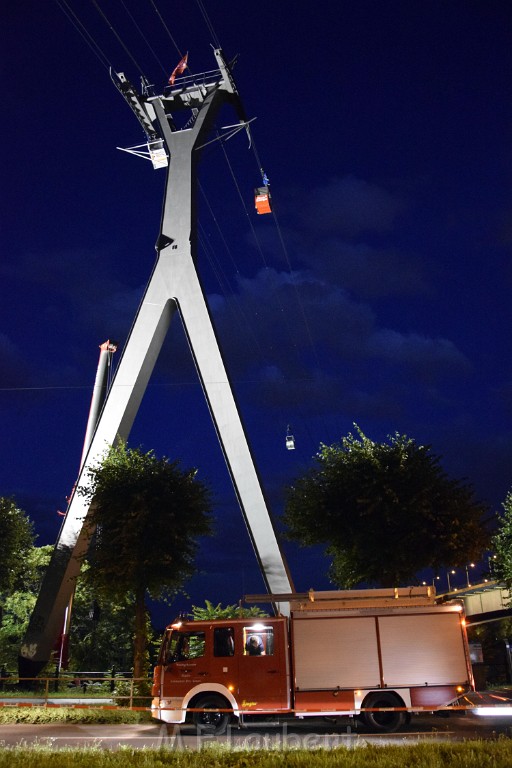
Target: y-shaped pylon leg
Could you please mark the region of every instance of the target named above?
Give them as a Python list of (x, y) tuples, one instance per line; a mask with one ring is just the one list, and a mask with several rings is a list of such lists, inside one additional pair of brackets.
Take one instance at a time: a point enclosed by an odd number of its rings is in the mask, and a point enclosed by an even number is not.
[[(34, 676), (47, 662), (62, 626), (65, 610), (89, 542), (84, 524), (89, 510), (88, 502), (78, 491), (87, 486), (88, 470), (99, 462), (107, 447), (128, 436), (175, 311), (179, 310), (216, 430), (262, 574), (268, 591), (275, 594), (294, 592), (283, 555), (280, 550), (196, 269), (196, 231), (195, 208), (196, 169), (200, 150), (218, 109), (225, 100), (241, 111), (237, 93), (220, 51), (215, 51), (220, 70), (212, 82), (192, 83), (165, 96), (143, 99), (131, 89), (129, 95), (151, 128), (163, 141), (170, 158), (156, 262), (96, 429), (57, 541), (21, 650), (20, 676)], [(175, 131), (171, 118), (173, 110), (192, 108), (194, 120), (191, 127)], [(287, 613), (288, 603), (277, 606)]]

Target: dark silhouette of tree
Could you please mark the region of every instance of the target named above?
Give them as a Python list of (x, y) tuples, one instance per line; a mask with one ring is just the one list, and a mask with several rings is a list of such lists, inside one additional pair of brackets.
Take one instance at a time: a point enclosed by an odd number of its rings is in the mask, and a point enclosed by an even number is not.
[(24, 559), (32, 548), (35, 540), (32, 523), (24, 511), (18, 508), (14, 500), (10, 498), (0, 497), (0, 593), (5, 595), (17, 588), (19, 579), (25, 569)]
[(492, 539), (492, 546), (496, 555), (492, 562), (492, 571), (491, 575), (495, 578), (504, 582), (510, 591), (512, 588), (512, 490), (507, 495), (504, 503), (502, 504), (504, 512), (499, 516), (498, 531)]
[(194, 560), (198, 546), (197, 538), (211, 533), (211, 500), (209, 488), (196, 478), (197, 469), (181, 470), (177, 461), (171, 462), (166, 458), (158, 459), (151, 450), (146, 454), (140, 449), (129, 449), (123, 442), (109, 450), (101, 465), (89, 471), (90, 487), (84, 493), (92, 502), (89, 527), (93, 540), (88, 557), (90, 567), (83, 576), (94, 588), (100, 601), (102, 596), (110, 600), (125, 600), (127, 595), (132, 594), (135, 619), (134, 678), (144, 677), (148, 638), (146, 595), (156, 600), (171, 598), (195, 571)]
[(474, 500), (472, 486), (448, 477), (441, 467), (439, 457), (432, 454), (429, 446), (418, 445), (414, 440), (396, 433), (385, 443), (373, 443), (356, 425), (357, 437), (349, 433), (338, 445), (321, 445), (313, 466), (288, 489), (284, 521), (288, 527), (288, 536), (304, 545), (325, 545), (327, 554), (333, 558), (329, 577), (340, 587), (348, 588), (360, 583), (396, 586), (412, 582), (417, 572), (426, 567), (460, 566), (478, 558), (488, 545), (488, 535), (483, 519), (488, 508)]
[(0, 614), (0, 663), (13, 672), (17, 667), (19, 652), (23, 637), (27, 629), (30, 617), (33, 611), (43, 574), (49, 562), (52, 549), (50, 545), (40, 547), (31, 546), (23, 550), (23, 556), (17, 560), (20, 567), (18, 571), (14, 587), (4, 597)]

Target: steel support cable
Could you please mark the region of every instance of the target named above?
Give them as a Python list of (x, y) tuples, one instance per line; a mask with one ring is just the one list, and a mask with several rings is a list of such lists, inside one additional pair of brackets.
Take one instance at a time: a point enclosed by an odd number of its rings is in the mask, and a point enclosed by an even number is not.
[[(204, 190), (200, 182), (198, 182), (200, 192), (209, 211), (218, 233), (221, 240), (237, 275), (241, 274), (237, 264), (232, 254), (231, 250)], [(239, 296), (232, 291), (229, 293), (233, 297), (239, 317), (243, 320), (253, 340), (255, 346), (258, 350), (262, 357), (264, 357), (263, 350), (251, 324), (249, 317), (244, 311)], [(229, 288), (230, 283), (216, 256), (214, 256), (219, 269), (225, 280)], [(226, 300), (228, 299), (228, 294), (222, 287), (220, 279), (218, 278)], [(215, 270), (210, 259), (209, 260), (215, 273)], [(209, 246), (213, 254), (213, 248)]]
[[(318, 365), (320, 366), (320, 360), (312, 334), (309, 322), (307, 318), (304, 306), (295, 280), (293, 276), (293, 269), (287, 248), (285, 243), (280, 225), (274, 209), (272, 213), (282, 251), (284, 255), (287, 264), (290, 277), (295, 293), (298, 305), (300, 309), (302, 317), (310, 345)], [(260, 171), (263, 173), (263, 167), (253, 138), (251, 135), (251, 142), (252, 150)]]
[(211, 22), (208, 15), (203, 3), (199, 0), (196, 0), (197, 4), (202, 15), (206, 25), (210, 33), (215, 46), (215, 47), (220, 49), (222, 47)]
[(236, 262), (232, 254), (231, 250), (213, 210), (206, 194), (200, 182), (198, 182), (199, 189), (206, 205), (214, 222), (219, 235), (225, 248), (229, 258), (237, 274), (239, 275), (240, 271)]
[[(262, 248), (246, 206), (245, 202), (223, 143), (221, 142), (222, 149), (231, 175), (249, 223), (256, 246), (259, 252), (266, 270), (270, 269), (263, 252)], [(291, 347), (297, 350), (299, 346), (289, 321), (288, 314), (278, 296), (277, 299), (277, 305), (283, 319), (283, 323), (286, 328), (287, 334), (291, 344)], [(302, 364), (297, 353), (296, 357), (298, 365)], [(293, 278), (290, 274), (292, 284), (293, 286)]]
[(130, 10), (127, 7), (124, 0), (120, 0), (121, 4), (134, 25), (155, 59), (165, 74), (167, 74), (167, 71), (163, 64), (158, 57), (155, 51), (141, 29)]
[[(252, 150), (258, 166), (259, 171), (263, 174), (263, 168), (256, 146), (254, 139), (251, 133), (251, 148)], [(249, 129), (249, 133), (250, 131), (250, 126)]]
[[(296, 297), (296, 301), (299, 307), (305, 329), (307, 334), (308, 342), (313, 353), (319, 369), (321, 368), (319, 355), (312, 334), (311, 329), (297, 285), (293, 275), (293, 269), (276, 213), (273, 210), (273, 218), (280, 243), (287, 265), (291, 283)], [(256, 143), (250, 133), (251, 147), (259, 170), (262, 176), (264, 172), (260, 157), (256, 147)], [(295, 347), (295, 337), (288, 325), (288, 330), (289, 336)], [(308, 434), (312, 442), (312, 437), (308, 428)], [(311, 377), (303, 380), (306, 381), (312, 381)], [(301, 421), (305, 422), (304, 417)]]
[[(293, 280), (292, 267), (277, 218), (274, 212), (274, 221), (277, 229), (280, 242), (287, 262), (292, 283), (300, 309), (311, 347), (318, 362), (319, 362), (318, 354), (315, 346), (311, 331), (299, 293), (295, 281)], [(230, 172), (246, 215), (249, 222), (253, 237), (265, 267), (268, 269), (268, 265), (255, 230), (248, 212), (237, 181), (224, 146), (224, 141), (220, 142)], [(215, 31), (202, 0), (195, 0), (216, 47), (221, 48), (220, 40)], [(263, 167), (254, 141), (251, 134), (249, 126), (247, 128), (251, 143), (251, 147), (255, 156), (259, 171), (263, 174)], [(281, 310), (286, 318), (285, 310), (281, 305)], [(289, 336), (293, 340), (293, 334)]]
[(55, 0), (55, 1), (61, 10), (83, 39), (103, 66), (108, 70), (112, 69), (112, 65), (108, 58), (99, 45), (83, 24), (69, 5), (65, 0)]
[[(229, 308), (229, 299), (232, 298), (235, 306), (231, 311), (237, 321), (242, 320), (247, 328), (254, 343), (255, 347), (263, 358), (263, 351), (258, 339), (254, 332), (248, 315), (244, 311), (239, 296), (231, 289), (230, 282), (217, 256), (213, 247), (209, 242), (203, 226), (199, 223), (200, 232), (199, 241), (215, 276), (219, 284), (220, 289), (226, 300), (226, 304)], [(217, 222), (216, 221), (219, 234), (229, 252), (228, 246)], [(239, 274), (238, 268), (237, 273)]]
[(288, 266), (290, 277), (301, 313), (310, 345), (318, 365), (320, 368), (320, 360), (312, 334), (309, 322), (306, 313), (303, 302), (300, 295), (296, 281), (293, 275), (293, 269), (279, 223), (275, 211), (273, 211), (273, 217), (281, 246), (283, 252)]
[(163, 18), (154, 1), (155, 0), (149, 0), (160, 20), (170, 39), (177, 51), (181, 58), (183, 58), (183, 54), (172, 35), (165, 22)]
[(264, 265), (266, 269), (268, 269), (268, 265), (260, 243), (250, 216), (246, 206), (244, 198), (242, 194), (237, 180), (230, 162), (223, 141), (221, 145), (227, 165), (231, 175), (234, 184), (246, 215), (253, 237), (257, 249)]
[(92, 0), (92, 2), (101, 17), (112, 32), (125, 52), (131, 60), (141, 75), (145, 78), (145, 75), (142, 69), (132, 54), (110, 22), (105, 14), (99, 6), (96, 0)]
[(226, 299), (231, 292), (228, 279), (222, 268), (213, 248), (210, 243), (209, 239), (204, 227), (201, 223), (198, 223), (198, 239), (202, 250), (211, 268), (220, 290), (220, 291)]

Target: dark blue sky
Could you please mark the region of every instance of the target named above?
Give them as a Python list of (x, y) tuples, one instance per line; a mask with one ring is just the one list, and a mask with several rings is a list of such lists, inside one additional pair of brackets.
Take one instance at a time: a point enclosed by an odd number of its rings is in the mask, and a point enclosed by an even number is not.
[[(364, 0), (341, 2), (203, 0), (227, 59), (239, 54), (234, 76), (252, 124), (257, 152), (271, 181), (277, 221), (254, 214), (252, 193), (261, 176), (243, 132), (225, 144), (229, 167), (219, 144), (205, 151), (201, 167), (200, 238), (199, 266), (265, 488), (276, 516), (282, 511), (283, 487), (307, 467), (321, 442), (334, 443), (357, 423), (370, 438), (380, 440), (397, 430), (430, 445), (450, 474), (473, 482), (478, 497), (497, 510), (511, 486), (511, 324), (512, 6), (492, 0)], [(2, 11), (3, 177), (0, 330), (0, 495), (13, 495), (34, 520), (41, 544), (54, 541), (61, 519), (58, 514), (76, 478), (100, 346), (108, 338), (124, 343), (154, 260), (154, 243), (158, 233), (164, 173), (114, 148), (143, 142), (138, 123), (110, 81), (108, 72), (56, 3), (31, 0)], [(206, 575), (190, 584), (191, 601), (235, 601), (246, 591), (261, 591), (257, 569), (181, 330), (175, 319), (129, 441), (194, 466), (216, 494), (217, 537), (203, 546), (199, 564)], [(139, 86), (138, 65), (160, 91), (180, 57), (167, 31), (197, 72), (213, 68), (212, 39), (197, 2), (154, 1), (168, 29), (164, 28), (151, 0), (101, 0), (98, 4), (132, 56), (128, 54), (90, 1), (65, 0), (110, 63)], [(286, 546), (297, 589), (326, 587), (326, 564), (317, 555)], [(296, 439), (296, 451), (284, 449), (288, 423)], [(221, 114), (221, 126), (235, 121), (229, 112)]]

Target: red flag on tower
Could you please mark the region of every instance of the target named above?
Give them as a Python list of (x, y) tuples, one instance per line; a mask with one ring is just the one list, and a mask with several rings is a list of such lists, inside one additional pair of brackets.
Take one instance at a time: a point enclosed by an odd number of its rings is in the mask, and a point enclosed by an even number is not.
[(180, 61), (173, 71), (169, 79), (169, 85), (173, 85), (177, 76), (182, 74), (187, 67), (188, 57), (188, 51)]

